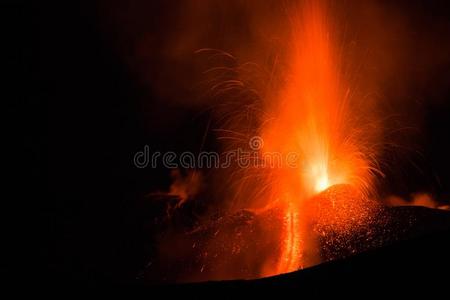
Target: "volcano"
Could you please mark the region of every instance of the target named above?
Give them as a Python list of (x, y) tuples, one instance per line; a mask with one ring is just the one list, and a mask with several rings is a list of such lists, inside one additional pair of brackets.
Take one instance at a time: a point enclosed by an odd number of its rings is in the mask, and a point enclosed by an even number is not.
[[(209, 220), (193, 229), (183, 226), (179, 218), (187, 214), (172, 215), (171, 220), (165, 219), (158, 220), (161, 226), (166, 222), (166, 233), (172, 235), (152, 264), (143, 271), (141, 278), (146, 282), (163, 283), (241, 279), (255, 279), (261, 277), (261, 272), (273, 258), (273, 253), (281, 253), (282, 243), (279, 238), (285, 224), (283, 211), (278, 208), (271, 208), (264, 211), (241, 210)], [(408, 243), (413, 244), (411, 251), (416, 253), (417, 247), (426, 248), (424, 240), (434, 235), (433, 242), (440, 242), (445, 239), (450, 229), (450, 211), (415, 206), (395, 207), (384, 207), (379, 202), (366, 199), (349, 185), (336, 185), (327, 189), (310, 200), (308, 209), (312, 211), (313, 217), (308, 229), (315, 233), (318, 252), (321, 262), (340, 262), (311, 270), (307, 269), (298, 273), (276, 277), (275, 282), (289, 281), (303, 274), (315, 274), (319, 270), (345, 266), (342, 262), (348, 260), (352, 265), (354, 261), (364, 260), (368, 257), (390, 255), (399, 251), (408, 251)], [(427, 260), (427, 254), (420, 254), (418, 260)], [(443, 251), (439, 248), (438, 253), (443, 256)], [(447, 257), (442, 257), (442, 261), (448, 261)], [(190, 219), (189, 224), (197, 223)], [(176, 198), (171, 199), (176, 202)]]

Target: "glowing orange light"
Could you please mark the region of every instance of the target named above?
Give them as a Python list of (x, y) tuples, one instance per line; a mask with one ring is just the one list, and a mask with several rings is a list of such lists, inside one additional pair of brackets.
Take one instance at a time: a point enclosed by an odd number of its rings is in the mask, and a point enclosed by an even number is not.
[(291, 20), (292, 32), (290, 58), (284, 85), (280, 90), (277, 96), (268, 103), (268, 107), (274, 116), (274, 120), (262, 129), (265, 143), (265, 151), (284, 153), (295, 152), (300, 155), (302, 164), (296, 168), (285, 168), (275, 171), (274, 177), (279, 180), (271, 182), (276, 196), (285, 205), (285, 222), (282, 247), (276, 273), (283, 273), (293, 271), (299, 268), (317, 263), (317, 246), (310, 227), (311, 222), (315, 219), (314, 212), (307, 210), (308, 202), (316, 195), (337, 184), (350, 184), (364, 193), (366, 188), (370, 186), (371, 164), (362, 146), (364, 141), (353, 135), (354, 129), (351, 123), (349, 103), (349, 92), (350, 88), (342, 74), (342, 62), (330, 22), (326, 7), (322, 1), (306, 1)]
[[(352, 83), (343, 71), (344, 59), (336, 32), (324, 1), (303, 0), (289, 12), (289, 25), (290, 34), (283, 63), (273, 71), (275, 83), (266, 94), (257, 92), (256, 101), (253, 88), (251, 97), (245, 98), (244, 80), (224, 80), (222, 75), (212, 90), (223, 88), (221, 94), (238, 88), (242, 93), (232, 99), (234, 104), (238, 98), (247, 103), (244, 116), (240, 110), (230, 112), (224, 107), (224, 114), (232, 118), (225, 123), (232, 128), (223, 131), (237, 135), (228, 138), (227, 150), (256, 131), (258, 139), (251, 138), (249, 145), (261, 161), (275, 153), (279, 157), (286, 158), (295, 152), (299, 164), (263, 168), (255, 167), (231, 169), (232, 186), (227, 192), (231, 190), (233, 206), (258, 211), (272, 211), (275, 216), (260, 226), (265, 240), (276, 241), (276, 245), (256, 268), (259, 276), (269, 276), (293, 271), (320, 263), (321, 257), (316, 228), (332, 228), (329, 232), (350, 231), (365, 220), (370, 213), (365, 201), (371, 186), (372, 173), (376, 171), (374, 146), (369, 132), (365, 131), (350, 102), (355, 101)], [(211, 248), (223, 249), (223, 243), (211, 238)], [(246, 257), (231, 267), (238, 268), (250, 259)], [(241, 71), (233, 68), (212, 68), (232, 70), (232, 78)], [(247, 134), (240, 133), (241, 127), (250, 128), (242, 130)], [(249, 114), (252, 120), (248, 126)], [(221, 113), (220, 118), (226, 118)]]
[(320, 192), (324, 190), (329, 187), (329, 184), (327, 175), (321, 175), (317, 180), (315, 187), (316, 192)]

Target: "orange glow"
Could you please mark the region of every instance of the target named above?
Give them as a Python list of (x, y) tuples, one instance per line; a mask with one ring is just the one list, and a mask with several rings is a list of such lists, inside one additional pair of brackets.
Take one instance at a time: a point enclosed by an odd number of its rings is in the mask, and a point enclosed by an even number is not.
[(300, 226), (299, 221), (298, 211), (290, 205), (285, 212), (284, 223), (284, 232), (282, 250), (281, 258), (277, 267), (277, 273), (283, 273), (287, 270), (294, 270), (299, 268), (298, 261), (302, 254), (300, 250), (301, 244), (300, 236), (299, 231)]
[(347, 201), (359, 201), (364, 198), (370, 188), (371, 182), (373, 153), (367, 150), (364, 138), (355, 134), (359, 124), (354, 123), (349, 105), (352, 90), (342, 73), (342, 59), (339, 55), (338, 41), (331, 25), (331, 19), (325, 6), (321, 1), (308, 1), (292, 16), (291, 23), (292, 29), (288, 64), (284, 83), (278, 94), (267, 100), (267, 110), (271, 112), (274, 118), (261, 129), (264, 142), (262, 153), (276, 152), (286, 154), (294, 152), (300, 156), (300, 164), (294, 168), (286, 167), (274, 171), (269, 178), (278, 178), (270, 183), (274, 192), (272, 196), (280, 201), (285, 208), (284, 229), (282, 236), (282, 247), (277, 266), (266, 274), (290, 272), (319, 262), (318, 248), (312, 228), (312, 224), (317, 221), (316, 211), (308, 209), (310, 201), (315, 201), (314, 196), (332, 186), (340, 184), (350, 184), (361, 193), (363, 197), (350, 197)]
[(318, 174), (316, 178), (315, 190), (316, 192), (320, 192), (328, 188), (329, 186), (328, 174), (326, 172), (322, 174)]
[[(364, 109), (366, 99), (357, 96), (366, 93), (358, 91), (365, 85), (354, 81), (356, 71), (342, 49), (347, 45), (339, 36), (340, 30), (324, 1), (306, 0), (288, 10), (287, 38), (286, 47), (279, 50), (280, 59), (275, 61), (265, 88), (250, 84), (259, 80), (250, 76), (262, 71), (251, 64), (240, 65), (232, 55), (211, 49), (201, 49), (198, 53), (214, 51), (213, 58), (224, 58), (232, 64), (210, 68), (205, 73), (213, 78), (208, 81), (209, 91), (222, 101), (215, 113), (219, 123), (223, 128), (218, 129), (226, 154), (245, 147), (249, 148), (248, 156), (257, 158), (257, 165), (232, 166), (218, 170), (212, 190), (223, 200), (220, 204), (225, 216), (192, 232), (195, 242), (192, 247), (198, 250), (194, 260), (197, 272), (189, 276), (189, 280), (203, 280), (265, 277), (294, 271), (318, 264), (322, 261), (324, 235), (349, 236), (371, 217), (373, 202), (369, 201), (372, 190), (372, 177), (378, 170), (376, 162), (376, 136), (379, 127), (365, 121), (377, 119)], [(172, 186), (171, 193), (179, 196), (184, 202), (197, 192), (196, 178), (179, 180)], [(287, 159), (293, 155), (297, 158), (293, 162)], [(203, 239), (207, 239), (203, 246), (198, 245)], [(270, 160), (276, 154), (275, 164)]]

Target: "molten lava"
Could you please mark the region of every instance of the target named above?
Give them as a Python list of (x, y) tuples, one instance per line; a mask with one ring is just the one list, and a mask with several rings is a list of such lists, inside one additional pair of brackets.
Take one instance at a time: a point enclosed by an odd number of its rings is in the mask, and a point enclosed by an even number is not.
[[(318, 201), (314, 196), (332, 186), (339, 184), (350, 184), (361, 197), (349, 197), (340, 200), (347, 202), (358, 202), (366, 198), (370, 190), (372, 173), (374, 169), (373, 152), (366, 146), (369, 142), (366, 137), (359, 135), (358, 130), (362, 126), (353, 118), (350, 105), (352, 93), (352, 89), (343, 73), (343, 63), (339, 51), (337, 34), (332, 26), (332, 19), (324, 3), (320, 1), (306, 1), (291, 18), (291, 47), (288, 53), (289, 59), (284, 82), (280, 90), (273, 98), (267, 99), (266, 108), (273, 116), (272, 120), (261, 128), (264, 145), (262, 153), (281, 153), (285, 156), (297, 152), (300, 164), (287, 166), (272, 171), (270, 178), (278, 178), (268, 182), (273, 191), (270, 197), (277, 199), (284, 210), (284, 231), (282, 235), (283, 248), (277, 265), (271, 270), (266, 270), (265, 275), (289, 272), (320, 262), (317, 240), (310, 224), (319, 219), (322, 224), (328, 223), (322, 219), (330, 218), (330, 223), (337, 230), (344, 229), (345, 225), (366, 212), (363, 204), (340, 204), (338, 222), (333, 222), (335, 210), (330, 208), (328, 215), (309, 209), (311, 202)], [(344, 207), (353, 207), (353, 210), (346, 212)]]

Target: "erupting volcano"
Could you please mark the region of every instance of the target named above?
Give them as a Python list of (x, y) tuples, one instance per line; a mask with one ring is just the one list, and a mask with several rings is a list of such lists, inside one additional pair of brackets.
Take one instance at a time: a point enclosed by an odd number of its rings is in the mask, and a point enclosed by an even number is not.
[[(170, 230), (158, 240), (160, 256), (146, 274), (151, 278), (164, 271), (169, 281), (194, 281), (266, 277), (291, 272), (331, 260), (342, 258), (398, 240), (408, 229), (412, 221), (404, 216), (400, 226), (394, 214), (378, 200), (374, 183), (376, 178), (384, 175), (377, 161), (382, 143), (383, 124), (368, 90), (371, 78), (359, 78), (358, 65), (347, 52), (349, 47), (342, 33), (343, 29), (328, 3), (324, 1), (301, 1), (300, 4), (290, 5), (286, 12), (288, 23), (284, 31), (287, 41), (279, 52), (266, 81), (264, 90), (253, 87), (248, 73), (260, 72), (249, 67), (251, 63), (239, 65), (231, 54), (210, 49), (203, 49), (196, 52), (211, 55), (209, 59), (220, 57), (232, 62), (233, 66), (215, 66), (203, 73), (213, 77), (209, 92), (221, 102), (212, 114), (219, 125), (216, 131), (226, 153), (249, 145), (252, 164), (235, 166), (217, 172), (215, 186), (223, 184), (216, 192), (224, 198), (219, 216), (200, 217), (196, 223), (181, 230)], [(170, 223), (183, 213), (183, 205), (175, 204), (174, 213), (163, 222)], [(183, 191), (182, 203), (190, 196)], [(180, 250), (175, 253), (170, 249), (176, 246)], [(176, 193), (169, 196), (176, 202)], [(183, 190), (178, 181), (177, 188)]]
[[(315, 195), (336, 184), (349, 184), (360, 193), (361, 197), (348, 197), (347, 201), (361, 201), (371, 193), (371, 178), (376, 167), (375, 155), (376, 141), (370, 139), (374, 131), (363, 124), (371, 119), (356, 118), (350, 104), (358, 106), (364, 105), (364, 99), (352, 99), (356, 93), (344, 74), (344, 57), (339, 55), (339, 45), (338, 33), (329, 25), (334, 23), (325, 5), (319, 1), (307, 2), (292, 15), (290, 47), (288, 54), (288, 64), (284, 81), (280, 91), (267, 101), (267, 108), (272, 114), (274, 119), (261, 129), (265, 144), (263, 151), (282, 153), (286, 156), (290, 153), (298, 153), (300, 165), (293, 167), (276, 169), (270, 177), (276, 179), (266, 183), (273, 186), (273, 199), (279, 199), (286, 212), (286, 228), (283, 234), (285, 244), (276, 273), (288, 272), (319, 262), (317, 246), (314, 241), (314, 232), (306, 225), (318, 217), (306, 208)], [(347, 218), (349, 223), (352, 214), (358, 218), (362, 211), (349, 211)]]
[[(351, 75), (344, 74), (345, 57), (342, 53), (343, 46), (337, 31), (331, 24), (336, 24), (326, 5), (320, 1), (306, 1), (299, 5), (294, 5), (289, 12), (289, 36), (285, 53), (286, 60), (274, 69), (272, 76), (277, 76), (270, 92), (252, 99), (250, 105), (258, 108), (251, 111), (259, 121), (253, 123), (250, 130), (243, 129), (243, 122), (235, 121), (242, 116), (239, 111), (227, 111), (232, 117), (221, 130), (250, 137), (250, 133), (257, 134), (260, 141), (258, 145), (251, 145), (258, 163), (225, 174), (232, 180), (230, 201), (241, 203), (241, 212), (231, 209), (226, 213), (233, 216), (228, 222), (221, 219), (189, 234), (188, 243), (199, 253), (190, 253), (200, 262), (197, 270), (187, 271), (203, 275), (188, 275), (189, 279), (255, 278), (290, 272), (317, 264), (324, 260), (320, 238), (333, 234), (349, 237), (360, 228), (368, 225), (378, 204), (368, 198), (373, 195), (372, 178), (376, 171), (376, 148), (377, 142), (374, 138), (379, 128), (368, 126), (373, 120), (373, 112), (366, 111), (366, 117), (356, 116), (356, 111), (362, 112), (366, 99), (357, 97), (356, 82), (351, 82)], [(212, 90), (221, 90), (216, 95), (221, 96), (228, 90), (238, 87), (245, 91), (249, 89), (245, 81), (237, 77), (215, 83)], [(253, 251), (261, 253), (259, 257), (251, 257)], [(237, 147), (237, 143), (232, 143), (227, 149)], [(278, 164), (273, 166), (275, 158), (279, 159)], [(215, 228), (213, 234), (209, 233), (210, 227)], [(212, 68), (209, 72), (226, 68)], [(235, 222), (244, 222), (239, 227)], [(168, 247), (174, 242), (170, 239)]]
[[(343, 289), (372, 291), (394, 287), (411, 291), (428, 280), (427, 293), (449, 284), (450, 261), (450, 1), (432, 0), (142, 0), (126, 1), (94, 0), (51, 3), (36, 0), (32, 7), (11, 1), (4, 8), (5, 45), (14, 47), (4, 57), (10, 83), (4, 85), (8, 121), (8, 177), (15, 181), (3, 203), (21, 204), (29, 198), (38, 204), (36, 232), (29, 241), (23, 233), (10, 230), (21, 218), (8, 223), (8, 237), (27, 242), (38, 256), (39, 266), (17, 279), (44, 286), (103, 285), (125, 284), (155, 287), (249, 287), (264, 286), (299, 287), (302, 297), (309, 288), (315, 292)], [(17, 264), (6, 274), (15, 279)]]

